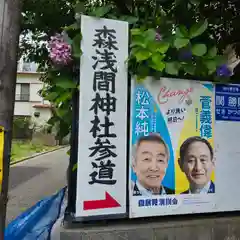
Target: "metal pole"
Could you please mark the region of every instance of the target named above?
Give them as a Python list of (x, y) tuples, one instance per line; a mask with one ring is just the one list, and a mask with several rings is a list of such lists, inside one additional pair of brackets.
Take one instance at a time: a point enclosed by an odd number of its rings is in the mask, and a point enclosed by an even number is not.
[(21, 5), (21, 0), (0, 0), (0, 126), (4, 128), (4, 151), (0, 153), (3, 155), (3, 177), (1, 193), (0, 198), (0, 240), (4, 240), (4, 233), (6, 217), (6, 210), (8, 195), (8, 186), (9, 168), (11, 149), (12, 127), (15, 96), (16, 75), (17, 69), (17, 53), (20, 29)]
[[(65, 220), (68, 225), (71, 225), (71, 222), (74, 221), (74, 216), (76, 204), (75, 205), (76, 199), (77, 175), (77, 171), (76, 167), (74, 170), (74, 166), (77, 164), (78, 154), (78, 126), (79, 116), (78, 118), (79, 112), (79, 93), (78, 89), (75, 89), (72, 98), (72, 116), (71, 137), (71, 141), (70, 158), (68, 170), (68, 205), (65, 214)], [(79, 83), (79, 69), (80, 64), (78, 64), (79, 66), (75, 66), (73, 71), (74, 73), (74, 79), (77, 84)]]

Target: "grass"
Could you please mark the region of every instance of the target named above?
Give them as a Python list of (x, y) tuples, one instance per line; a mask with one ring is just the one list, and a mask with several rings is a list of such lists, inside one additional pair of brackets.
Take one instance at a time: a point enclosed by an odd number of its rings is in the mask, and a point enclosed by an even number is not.
[(56, 146), (47, 146), (40, 144), (34, 144), (30, 141), (19, 141), (13, 140), (12, 145), (11, 158), (11, 162), (14, 162), (31, 156), (37, 153), (39, 153), (51, 150), (56, 149)]

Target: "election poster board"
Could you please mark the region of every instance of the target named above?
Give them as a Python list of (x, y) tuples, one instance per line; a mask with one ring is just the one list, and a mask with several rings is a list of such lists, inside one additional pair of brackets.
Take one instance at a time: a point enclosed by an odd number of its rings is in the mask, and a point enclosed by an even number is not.
[(91, 17), (83, 15), (81, 19), (81, 31), (82, 35), (81, 48), (83, 53), (81, 58), (80, 73), (80, 92), (79, 137), (77, 179), (76, 217), (89, 217), (108, 216), (116, 214), (126, 214), (126, 208), (127, 162), (127, 109), (128, 77), (126, 61), (128, 57), (128, 24), (127, 22)]
[(132, 84), (131, 123), (131, 131), (129, 179), (130, 218), (170, 215), (232, 211), (240, 210), (240, 188), (238, 188), (240, 163), (239, 137), (240, 133), (240, 85), (226, 84), (215, 84), (208, 82), (163, 78), (156, 80), (149, 78), (143, 83), (137, 83), (134, 79)]
[(162, 78), (156, 81), (149, 78), (142, 84), (137, 84), (133, 79), (132, 94), (131, 117), (131, 140), (129, 186), (130, 210), (130, 218), (138, 217), (168, 215), (209, 212), (213, 211), (217, 208), (216, 194), (219, 188), (218, 184), (215, 180), (215, 164), (218, 169), (218, 162), (215, 162), (215, 145), (214, 140), (215, 130), (214, 126), (215, 118), (215, 110), (214, 87), (213, 83), (174, 79)]

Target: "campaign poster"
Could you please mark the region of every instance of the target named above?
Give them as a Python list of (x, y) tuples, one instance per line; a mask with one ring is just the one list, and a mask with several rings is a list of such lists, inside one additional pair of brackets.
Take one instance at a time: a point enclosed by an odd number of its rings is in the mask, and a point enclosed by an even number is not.
[(240, 190), (239, 186), (240, 176), (239, 172), (240, 166), (240, 149), (239, 145), (240, 127), (240, 84), (215, 84), (215, 138), (214, 142), (215, 148), (215, 154), (217, 165), (217, 170), (215, 174), (216, 179), (217, 183), (216, 188), (217, 188), (216, 192), (217, 196), (216, 201), (217, 207), (217, 211), (240, 211)]
[(156, 81), (149, 77), (143, 84), (139, 84), (133, 79), (132, 84), (131, 121), (130, 166), (129, 182), (130, 218), (150, 216), (170, 215), (209, 212), (216, 208), (215, 195), (218, 188), (215, 184), (214, 128), (214, 108), (215, 104), (214, 93), (214, 87), (212, 83), (177, 79), (162, 78)]
[(235, 84), (236, 85), (230, 84), (217, 84), (215, 88), (215, 96), (216, 102), (215, 100), (216, 106), (215, 111), (216, 117), (216, 121), (238, 122), (240, 121), (240, 86)]

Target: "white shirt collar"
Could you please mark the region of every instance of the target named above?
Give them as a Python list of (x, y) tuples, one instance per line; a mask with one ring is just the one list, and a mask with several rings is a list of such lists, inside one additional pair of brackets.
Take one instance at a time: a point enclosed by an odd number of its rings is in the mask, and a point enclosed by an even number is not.
[[(152, 195), (156, 195), (157, 194), (153, 194), (153, 192), (149, 190), (148, 190), (141, 185), (137, 179), (136, 184), (136, 185), (138, 189), (142, 196), (146, 196), (151, 197)], [(166, 191), (165, 191), (164, 187), (161, 186), (161, 194), (159, 192), (159, 196), (160, 195), (166, 195)]]
[[(208, 193), (209, 189), (210, 189), (211, 181), (210, 181), (200, 190), (199, 194), (203, 194), (204, 192), (204, 194)], [(189, 193), (192, 193), (191, 190), (192, 189), (189, 189)]]

